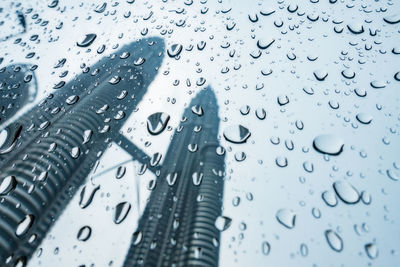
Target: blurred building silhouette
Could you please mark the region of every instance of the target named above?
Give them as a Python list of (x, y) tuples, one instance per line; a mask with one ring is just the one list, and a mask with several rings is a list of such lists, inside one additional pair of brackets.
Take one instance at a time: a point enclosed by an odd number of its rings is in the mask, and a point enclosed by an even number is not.
[(176, 131), (169, 146), (167, 153), (154, 189), (151, 194), (146, 207), (140, 219), (138, 228), (132, 238), (132, 243), (125, 260), (124, 266), (155, 266), (159, 267), (184, 266), (217, 266), (219, 254), (219, 240), (220, 234), (215, 225), (215, 221), (221, 213), (224, 177), (224, 150), (219, 146), (218, 135), (219, 122), (217, 101), (211, 87), (200, 91), (185, 111), (180, 125)]
[[(60, 83), (58, 91), (52, 94), (11, 124), (5, 128), (7, 136), (0, 149), (0, 266), (13, 266), (17, 263), (25, 263), (38, 246), (65, 207), (84, 181), (97, 161), (111, 142), (124, 143), (125, 138), (118, 133), (129, 115), (133, 112), (145, 93), (148, 86), (154, 78), (162, 61), (165, 48), (163, 40), (159, 38), (146, 38), (123, 47), (118, 51), (103, 59), (89, 68), (84, 69), (83, 73), (66, 84)], [(138, 152), (136, 159), (142, 162), (147, 162), (147, 157), (132, 145), (130, 153)]]

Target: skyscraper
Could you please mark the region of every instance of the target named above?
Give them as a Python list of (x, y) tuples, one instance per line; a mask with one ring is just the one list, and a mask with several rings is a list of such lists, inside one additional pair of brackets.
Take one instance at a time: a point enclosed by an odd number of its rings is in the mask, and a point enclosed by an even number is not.
[(219, 146), (218, 135), (219, 121), (217, 100), (211, 88), (207, 88), (200, 91), (185, 111), (182, 120), (173, 137), (167, 152), (160, 173), (142, 216), (137, 230), (132, 237), (132, 243), (125, 260), (124, 266), (169, 266), (217, 266), (219, 253), (219, 232), (215, 225), (215, 221), (221, 213), (224, 177), (224, 149)]
[[(110, 142), (125, 139), (118, 133), (121, 127), (143, 97), (149, 84), (154, 78), (162, 61), (165, 43), (159, 38), (146, 38), (123, 47), (118, 51), (103, 59), (90, 68), (85, 68), (82, 74), (67, 84), (60, 83), (58, 91), (50, 95), (37, 106), (6, 127), (6, 140), (0, 149), (0, 266), (9, 266), (26, 262), (87, 176)], [(143, 158), (140, 153), (139, 160)]]

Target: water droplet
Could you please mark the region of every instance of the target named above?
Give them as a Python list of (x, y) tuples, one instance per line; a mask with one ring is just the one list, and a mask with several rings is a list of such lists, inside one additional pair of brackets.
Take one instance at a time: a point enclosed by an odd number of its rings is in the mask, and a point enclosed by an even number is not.
[(315, 138), (313, 142), (313, 145), (316, 150), (321, 153), (332, 155), (338, 155), (343, 151), (344, 141), (340, 138), (334, 135), (326, 134), (322, 135), (320, 135)]
[(143, 235), (141, 231), (137, 231), (133, 233), (132, 238), (132, 243), (135, 247), (137, 245), (142, 241)]
[(104, 12), (107, 6), (107, 4), (105, 1), (102, 5), (98, 5), (94, 11), (98, 13), (100, 13)]
[(177, 180), (178, 176), (178, 174), (176, 173), (169, 173), (166, 177), (167, 182), (169, 186), (173, 186)]
[(279, 97), (278, 95), (277, 101), (280, 106), (281, 106), (285, 105), (289, 103), (289, 99), (287, 95), (280, 95)]
[(306, 257), (308, 254), (308, 248), (306, 244), (302, 243), (300, 246), (300, 254), (304, 257)]
[(83, 241), (83, 242), (88, 240), (90, 238), (92, 230), (91, 227), (87, 226), (84, 226), (78, 231), (77, 238), (79, 241)]
[(169, 56), (173, 58), (174, 57), (178, 56), (181, 52), (183, 48), (184, 47), (180, 44), (173, 44), (172, 46), (168, 48), (167, 52)]
[(322, 198), (327, 205), (331, 207), (335, 207), (338, 203), (338, 200), (336, 196), (333, 192), (329, 191), (324, 191), (322, 194)]
[(78, 158), (81, 152), (79, 147), (73, 147), (71, 150), (70, 154), (72, 158), (76, 159), (77, 158)]
[(266, 110), (265, 112), (264, 108), (258, 108), (255, 113), (257, 118), (261, 120), (264, 120), (266, 117)]
[(197, 186), (201, 184), (203, 177), (203, 173), (194, 172), (192, 176), (193, 182), (193, 184)]
[(71, 95), (73, 96), (69, 96), (66, 100), (66, 102), (68, 105), (72, 105), (74, 104), (79, 100), (79, 96), (75, 95)]
[(343, 248), (343, 243), (342, 239), (337, 233), (332, 230), (326, 230), (325, 232), (325, 236), (329, 246), (331, 247), (331, 249), (337, 252), (341, 252)]
[(147, 128), (150, 134), (155, 135), (157, 135), (163, 132), (163, 131), (166, 127), (170, 118), (171, 117), (167, 114), (162, 112), (156, 112), (158, 113), (154, 113), (147, 118)]
[(370, 83), (370, 84), (372, 88), (377, 89), (381, 89), (386, 87), (386, 82), (382, 80), (375, 80)]
[(376, 244), (372, 243), (369, 243), (365, 245), (365, 250), (367, 255), (370, 259), (374, 259), (378, 257), (379, 252), (377, 247)]
[(83, 187), (80, 194), (79, 206), (83, 209), (89, 206), (92, 202), (94, 198), (96, 192), (100, 189), (100, 185), (94, 185), (91, 183), (89, 183)]
[(394, 170), (390, 169), (389, 168), (386, 172), (387, 176), (391, 179), (395, 181), (398, 181), (400, 178), (400, 177)]
[(366, 113), (360, 113), (356, 115), (356, 119), (361, 123), (366, 124), (370, 124), (372, 120), (373, 119), (371, 115)]
[(15, 176), (10, 175), (6, 177), (1, 181), (0, 188), (0, 195), (5, 195), (9, 193), (14, 190), (17, 184), (17, 180), (16, 180)]
[(288, 166), (288, 161), (286, 157), (282, 156), (278, 156), (275, 160), (276, 165), (283, 168), (284, 167)]
[(328, 72), (325, 70), (319, 69), (315, 71), (314, 70), (314, 75), (317, 80), (320, 81), (324, 81), (328, 75)]
[(270, 252), (271, 248), (270, 244), (268, 243), (270, 242), (265, 241), (263, 242), (262, 243), (261, 247), (262, 253), (266, 256), (268, 256)]
[(232, 220), (231, 218), (224, 216), (218, 216), (216, 219), (215, 223), (215, 227), (221, 232), (226, 230), (231, 226)]
[(34, 219), (34, 215), (30, 214), (27, 214), (24, 219), (20, 221), (17, 227), (16, 232), (15, 232), (18, 237), (20, 237), (27, 233), (33, 224), (35, 217)]
[(87, 47), (91, 45), (93, 43), (97, 36), (97, 35), (92, 33), (90, 34), (86, 34), (86, 35), (82, 41), (78, 42), (77, 41), (77, 46), (80, 47)]
[(245, 160), (246, 159), (246, 155), (245, 152), (236, 152), (234, 156), (236, 161), (240, 162)]
[(126, 171), (126, 167), (124, 166), (120, 166), (117, 168), (116, 177), (118, 179), (120, 179), (125, 175)]
[(117, 224), (119, 224), (123, 222), (127, 216), (131, 208), (131, 205), (127, 202), (122, 202), (118, 204), (117, 205), (115, 209), (114, 223)]
[(113, 76), (109, 81), (109, 83), (113, 85), (117, 84), (121, 81), (121, 77), (119, 76)]
[(271, 38), (262, 38), (264, 39), (259, 39), (257, 42), (257, 46), (261, 49), (266, 49), (272, 45), (275, 41), (275, 39)]
[(247, 115), (250, 111), (250, 107), (247, 105), (243, 105), (240, 109), (240, 113), (243, 115)]
[(295, 227), (295, 224), (296, 216), (294, 212), (288, 209), (279, 209), (276, 214), (276, 218), (280, 224), (281, 223), (284, 226), (289, 229), (291, 229)]
[(189, 144), (188, 146), (188, 150), (191, 152), (196, 152), (198, 149), (198, 145), (196, 144)]
[(204, 114), (203, 109), (200, 105), (193, 105), (191, 109), (193, 113), (199, 116), (202, 116)]
[(4, 129), (0, 131), (0, 155), (6, 154), (12, 151), (16, 145), (19, 137), (22, 131), (22, 126), (20, 125), (14, 124), (10, 124)]
[(93, 131), (91, 130), (85, 130), (83, 134), (83, 140), (82, 144), (85, 144), (89, 142), (93, 134)]
[(396, 24), (400, 22), (400, 16), (399, 14), (395, 14), (395, 15), (388, 16), (383, 18), (384, 21), (390, 24)]
[(333, 187), (338, 197), (344, 202), (348, 204), (353, 204), (357, 203), (360, 199), (360, 197), (359, 193), (351, 184), (346, 181), (336, 181), (333, 183)]
[(154, 167), (155, 166), (161, 161), (162, 155), (162, 154), (157, 152), (156, 154), (155, 152), (150, 160), (150, 165)]
[(227, 141), (234, 143), (238, 143), (237, 144), (246, 142), (246, 141), (250, 136), (251, 134), (249, 130), (245, 127), (241, 125), (233, 125), (226, 128), (225, 129), (223, 133), (223, 135)]
[(360, 34), (364, 32), (364, 28), (362, 24), (360, 23), (350, 23), (352, 24), (348, 24), (347, 27), (351, 33), (356, 34)]

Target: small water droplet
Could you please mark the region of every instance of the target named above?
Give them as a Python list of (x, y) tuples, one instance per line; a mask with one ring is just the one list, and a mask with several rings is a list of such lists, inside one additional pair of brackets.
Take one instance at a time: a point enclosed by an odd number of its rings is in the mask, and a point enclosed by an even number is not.
[(262, 253), (266, 256), (268, 256), (270, 253), (271, 247), (269, 243), (270, 242), (265, 241), (263, 242), (262, 243), (261, 247)]

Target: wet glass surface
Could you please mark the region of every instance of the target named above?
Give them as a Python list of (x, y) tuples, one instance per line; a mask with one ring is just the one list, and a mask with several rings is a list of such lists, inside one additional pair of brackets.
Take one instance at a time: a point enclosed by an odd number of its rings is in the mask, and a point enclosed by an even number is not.
[(223, 0), (21, 1), (6, 0), (0, 3), (0, 266), (205, 266), (399, 266), (400, 215), (398, 211), (400, 189), (400, 137), (400, 4), (396, 1), (329, 0), (227, 1)]

